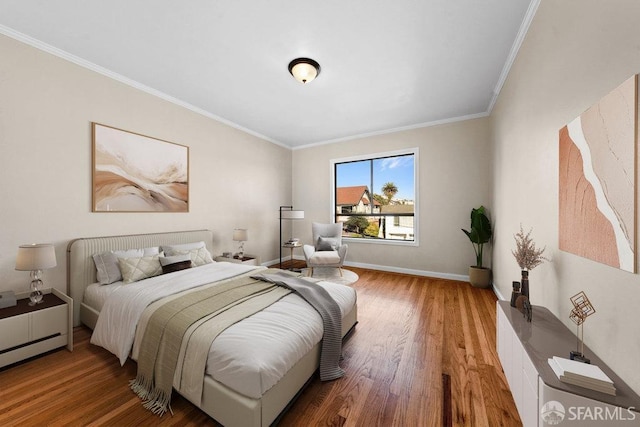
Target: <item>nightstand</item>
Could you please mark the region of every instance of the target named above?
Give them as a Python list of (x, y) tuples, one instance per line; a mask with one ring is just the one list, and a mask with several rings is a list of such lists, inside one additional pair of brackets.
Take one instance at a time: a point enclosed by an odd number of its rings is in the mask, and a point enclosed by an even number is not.
[(56, 289), (52, 289), (50, 293), (44, 294), (42, 303), (29, 307), (29, 298), (18, 299), (16, 306), (0, 309), (0, 367), (15, 363), (60, 347), (66, 346), (69, 351), (73, 351), (73, 337), (72, 328), (73, 302), (71, 298)]
[(232, 258), (228, 257), (218, 256), (215, 257), (215, 261), (220, 262), (224, 262), (239, 263), (258, 266), (260, 263), (259, 257), (255, 255), (246, 254), (241, 259), (236, 256)]

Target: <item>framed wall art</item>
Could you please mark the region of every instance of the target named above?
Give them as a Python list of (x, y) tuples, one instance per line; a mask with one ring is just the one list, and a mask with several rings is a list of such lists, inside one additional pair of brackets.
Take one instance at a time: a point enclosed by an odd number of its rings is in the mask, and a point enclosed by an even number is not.
[(93, 158), (93, 212), (189, 212), (189, 147), (139, 134), (92, 122)]
[(636, 191), (638, 136), (638, 76), (634, 75), (605, 96), (578, 117), (562, 128), (559, 133), (559, 248), (564, 251), (630, 272), (636, 272)]

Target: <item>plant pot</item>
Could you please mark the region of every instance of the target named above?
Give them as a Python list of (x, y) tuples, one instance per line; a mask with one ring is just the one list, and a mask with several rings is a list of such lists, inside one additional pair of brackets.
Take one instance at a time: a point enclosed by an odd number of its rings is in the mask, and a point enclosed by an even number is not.
[(479, 288), (489, 288), (491, 285), (491, 269), (482, 267), (470, 266), (469, 269), (469, 281), (472, 286)]

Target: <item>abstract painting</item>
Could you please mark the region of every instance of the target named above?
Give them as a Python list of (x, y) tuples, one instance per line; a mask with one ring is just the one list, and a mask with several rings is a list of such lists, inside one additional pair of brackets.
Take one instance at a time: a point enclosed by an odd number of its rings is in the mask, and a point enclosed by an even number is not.
[(630, 272), (636, 272), (636, 182), (638, 90), (637, 76), (633, 76), (559, 131), (559, 249)]
[(93, 150), (93, 212), (188, 212), (189, 204), (188, 198), (189, 194), (188, 179), (189, 153), (188, 147), (111, 127), (92, 122)]

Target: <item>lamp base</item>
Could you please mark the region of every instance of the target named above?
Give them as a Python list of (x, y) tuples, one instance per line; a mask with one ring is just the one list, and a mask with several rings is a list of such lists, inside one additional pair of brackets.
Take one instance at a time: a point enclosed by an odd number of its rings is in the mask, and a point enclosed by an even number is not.
[(573, 360), (580, 362), (587, 363), (585, 364), (590, 364), (590, 359), (586, 358), (581, 352), (575, 351), (571, 351), (570, 354), (570, 359)]
[(30, 296), (29, 294), (30, 301), (28, 305), (33, 306), (37, 304), (42, 303), (43, 297), (43, 293), (39, 290), (42, 286), (42, 282), (39, 278), (38, 279), (39, 275), (34, 275), (35, 279), (31, 281), (30, 287), (31, 291)]

